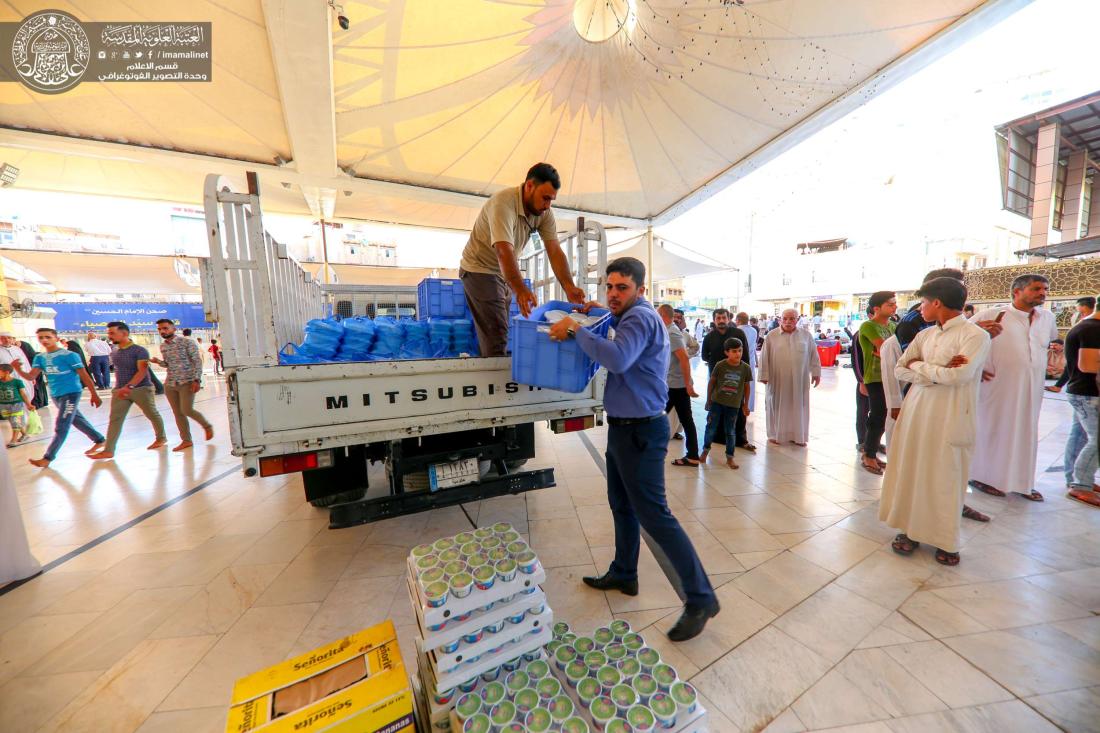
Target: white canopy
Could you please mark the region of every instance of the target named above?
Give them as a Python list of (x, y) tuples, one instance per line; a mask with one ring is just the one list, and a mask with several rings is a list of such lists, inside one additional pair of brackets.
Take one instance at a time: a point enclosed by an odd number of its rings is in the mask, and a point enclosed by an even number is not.
[(609, 247), (608, 258), (619, 257), (633, 257), (647, 264), (647, 277), (656, 282), (735, 269), (735, 268), (699, 255), (692, 257), (690, 251), (680, 255), (676, 251), (684, 249), (672, 244), (656, 238), (652, 248), (652, 259), (650, 259), (650, 248), (646, 236), (642, 235), (623, 243), (625, 246)]
[[(340, 30), (325, 0), (259, 0), (82, 4), (60, 0), (52, 5), (85, 21), (212, 21), (214, 71), (212, 83), (82, 83), (66, 93), (42, 96), (16, 83), (0, 84), (0, 159), (21, 168), (16, 186), (198, 203), (204, 174), (259, 171), (267, 208), (277, 211), (456, 228), (468, 228), (486, 194), (520, 182), (532, 162), (550, 160), (563, 174), (559, 219), (589, 212), (608, 225), (640, 226), (665, 222), (1030, 1), (1019, 0), (605, 0), (343, 0), (351, 30)], [(25, 5), (0, 5), (0, 21), (20, 21)]]

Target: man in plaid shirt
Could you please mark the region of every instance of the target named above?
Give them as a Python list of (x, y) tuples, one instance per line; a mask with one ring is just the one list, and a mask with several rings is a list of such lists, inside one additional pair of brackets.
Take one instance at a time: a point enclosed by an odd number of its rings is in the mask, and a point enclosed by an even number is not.
[(177, 335), (175, 323), (168, 319), (161, 319), (156, 322), (158, 332), (164, 340), (161, 346), (162, 359), (150, 359), (168, 370), (165, 381), (165, 393), (175, 418), (181, 441), (172, 451), (180, 452), (193, 446), (189, 418), (194, 420), (204, 429), (206, 441), (212, 440), (214, 433), (213, 426), (201, 413), (194, 409), (194, 396), (202, 387), (202, 357), (195, 342), (185, 336)]

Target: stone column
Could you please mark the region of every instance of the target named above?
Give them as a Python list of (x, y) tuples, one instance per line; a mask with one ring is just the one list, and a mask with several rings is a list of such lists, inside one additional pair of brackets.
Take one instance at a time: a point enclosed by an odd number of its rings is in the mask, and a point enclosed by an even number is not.
[(1087, 236), (1091, 237), (1096, 236), (1100, 236), (1100, 172), (1095, 172), (1093, 176), (1093, 183), (1091, 187), (1091, 197)]
[(1086, 150), (1082, 150), (1071, 153), (1068, 160), (1066, 182), (1064, 190), (1063, 214), (1061, 221), (1061, 241), (1066, 242), (1076, 240), (1080, 238), (1081, 217), (1084, 212), (1083, 199), (1088, 160)]
[(1046, 246), (1049, 240), (1049, 234), (1053, 218), (1054, 194), (1059, 153), (1060, 123), (1049, 123), (1039, 128), (1035, 156), (1035, 168), (1032, 219), (1029, 248), (1033, 249)]

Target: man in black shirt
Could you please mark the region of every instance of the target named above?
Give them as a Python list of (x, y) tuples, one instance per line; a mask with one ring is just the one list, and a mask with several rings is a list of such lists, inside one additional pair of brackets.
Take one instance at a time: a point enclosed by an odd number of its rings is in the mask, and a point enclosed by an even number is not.
[[(714, 327), (704, 338), (701, 349), (701, 354), (708, 367), (708, 375), (713, 372), (715, 365), (726, 358), (723, 344), (725, 340), (732, 337), (737, 338), (744, 344), (752, 343), (745, 332), (731, 323), (731, 314), (727, 309), (721, 308), (713, 311)], [(747, 418), (743, 411), (739, 411), (736, 423), (736, 447), (755, 454), (756, 447), (748, 441), (747, 432)], [(718, 436), (715, 441), (725, 440), (723, 436)], [(750, 362), (746, 355), (745, 362)]]
[(1069, 497), (1100, 508), (1100, 493), (1096, 492), (1095, 476), (1098, 464), (1098, 438), (1100, 434), (1100, 390), (1096, 381), (1100, 370), (1100, 317), (1095, 313), (1081, 321), (1068, 332), (1065, 342), (1067, 399), (1074, 411), (1073, 422), (1064, 455), (1064, 471)]

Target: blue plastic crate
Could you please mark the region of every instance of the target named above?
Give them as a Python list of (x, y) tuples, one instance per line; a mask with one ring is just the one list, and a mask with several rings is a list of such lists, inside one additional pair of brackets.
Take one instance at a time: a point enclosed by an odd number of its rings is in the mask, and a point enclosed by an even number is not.
[(458, 279), (448, 279), (426, 278), (419, 283), (417, 305), (419, 319), (434, 318), (464, 318), (469, 316), (462, 282)]
[[(600, 366), (582, 351), (574, 338), (561, 342), (552, 341), (547, 332), (550, 324), (543, 320), (543, 315), (550, 310), (574, 310), (576, 305), (563, 301), (550, 301), (534, 309), (529, 318), (513, 317), (510, 338), (512, 350), (512, 380), (518, 383), (571, 393), (583, 392)], [(611, 320), (608, 316), (602, 322), (584, 328), (606, 338)], [(590, 314), (609, 315), (609, 310), (593, 308)]]

